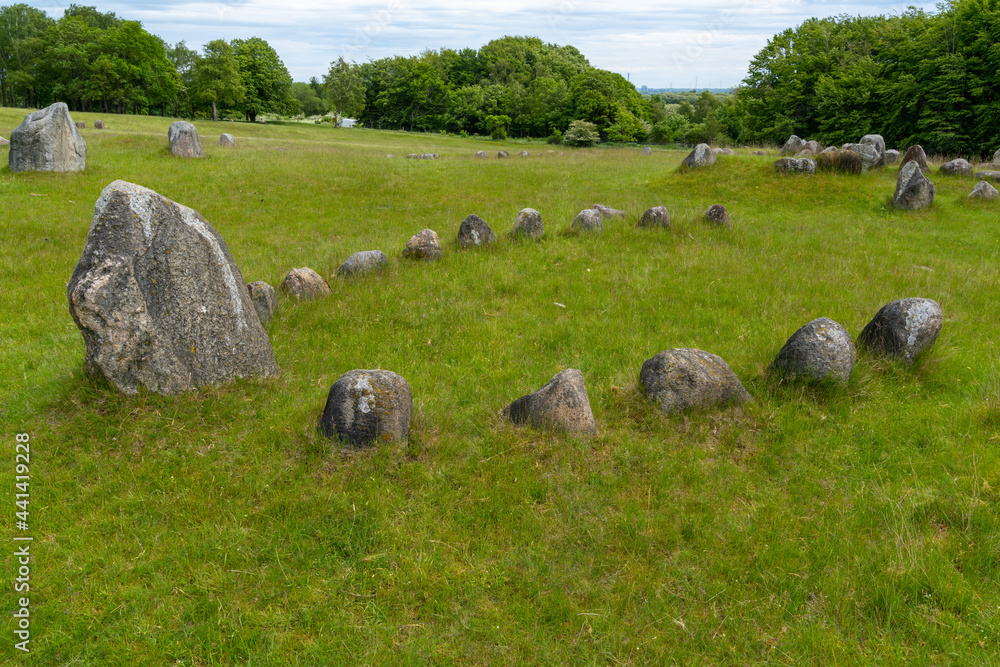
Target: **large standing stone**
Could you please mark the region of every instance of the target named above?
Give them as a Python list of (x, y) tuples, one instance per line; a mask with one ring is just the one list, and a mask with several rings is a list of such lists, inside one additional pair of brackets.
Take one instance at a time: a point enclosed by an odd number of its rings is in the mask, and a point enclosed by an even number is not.
[(617, 209), (600, 204), (594, 204), (591, 208), (599, 212), (603, 219), (614, 218), (625, 219), (626, 215), (625, 211)]
[(777, 160), (774, 164), (775, 172), (795, 174), (811, 174), (815, 173), (817, 165), (817, 161), (811, 158), (784, 158)]
[(407, 443), (412, 409), (412, 396), (409, 384), (404, 378), (389, 370), (351, 370), (339, 378), (331, 387), (323, 414), (320, 420), (320, 429), (327, 438), (338, 437), (353, 447), (363, 447), (395, 442)]
[(797, 154), (806, 147), (806, 142), (798, 136), (793, 134), (786, 141), (780, 150), (780, 154), (789, 156)]
[(730, 217), (725, 206), (718, 204), (714, 204), (707, 209), (705, 216), (706, 221), (714, 225), (721, 227), (730, 227)]
[(877, 158), (874, 164), (870, 165), (869, 168), (876, 168), (885, 166), (886, 145), (883, 137), (878, 134), (868, 134), (863, 136), (859, 143), (862, 145), (872, 145), (876, 150), (877, 154)]
[(194, 125), (188, 122), (182, 121), (176, 121), (169, 126), (168, 133), (168, 139), (171, 153), (176, 156), (186, 158), (204, 158), (205, 154), (201, 145), (198, 133)]
[(930, 168), (927, 162), (927, 156), (921, 145), (912, 145), (906, 152), (900, 164), (900, 169), (910, 162), (916, 162), (919, 166), (922, 172), (926, 174), (930, 172)]
[(284, 279), (280, 287), (285, 293), (298, 299), (310, 300), (331, 294), (332, 291), (328, 284), (318, 273), (307, 267), (291, 269)]
[(512, 233), (515, 236), (522, 236), (535, 239), (540, 238), (544, 235), (544, 227), (540, 213), (536, 210), (532, 208), (524, 208), (518, 213), (513, 224)]
[(931, 299), (917, 298), (907, 298), (894, 301), (881, 308), (859, 335), (858, 344), (882, 354), (900, 359), (907, 364), (912, 364), (917, 357), (935, 342), (943, 325), (943, 315), (940, 305)]
[(679, 412), (692, 408), (706, 408), (744, 402), (752, 399), (731, 369), (721, 357), (701, 350), (686, 348), (668, 350), (661, 352), (645, 362), (641, 368), (640, 381), (646, 394), (658, 404), (661, 410), (667, 413)]
[(222, 133), (219, 138), (219, 146), (227, 148), (236, 148), (237, 144), (233, 135), (229, 133)]
[(536, 428), (555, 428), (582, 435), (595, 434), (597, 429), (590, 405), (583, 374), (578, 369), (567, 369), (557, 374), (543, 387), (534, 393), (521, 397), (505, 408), (504, 413), (512, 421), (517, 424), (527, 423)]
[(460, 246), (464, 249), (471, 247), (488, 246), (496, 241), (495, 235), (489, 225), (475, 214), (470, 214), (461, 224), (457, 236), (457, 240)]
[(935, 192), (935, 186), (923, 173), (917, 161), (912, 161), (901, 168), (897, 180), (897, 185), (893, 200), (893, 206), (898, 209), (909, 210), (915, 210), (929, 207), (933, 201)]
[(944, 174), (958, 176), (962, 176), (973, 177), (973, 166), (967, 160), (960, 158), (942, 164), (939, 171)]
[(603, 231), (603, 217), (599, 211), (592, 209), (585, 209), (580, 211), (571, 224), (571, 228), (575, 230), (586, 231)]
[(263, 281), (255, 281), (247, 284), (247, 289), (259, 319), (263, 326), (267, 326), (271, 321), (274, 315), (277, 311), (277, 301), (274, 288), (269, 284)]
[(968, 198), (986, 201), (993, 201), (1000, 200), (1000, 192), (993, 186), (985, 181), (979, 181), (968, 196)]
[(887, 149), (885, 155), (885, 165), (888, 166), (895, 164), (899, 160), (900, 156), (900, 151), (893, 149)]
[(442, 254), (440, 242), (437, 233), (430, 229), (424, 229), (419, 232), (408, 241), (403, 251), (403, 256), (415, 259), (432, 260), (438, 259)]
[(278, 372), (270, 342), (257, 316), (244, 280), (223, 239), (198, 212), (170, 201), (150, 189), (117, 180), (105, 188), (97, 202), (87, 242), (67, 287), (70, 311), (86, 342), (86, 368), (90, 374), (105, 378), (119, 390), (131, 394), (143, 387), (150, 392), (170, 394), (241, 377), (272, 376)]
[(698, 144), (682, 162), (682, 166), (689, 168), (701, 168), (709, 166), (715, 163), (717, 159), (716, 155), (708, 144)]
[(821, 382), (830, 379), (843, 385), (847, 383), (856, 359), (856, 351), (854, 343), (849, 334), (840, 324), (826, 317), (821, 317), (810, 322), (797, 330), (781, 349), (771, 366), (771, 370), (786, 378), (804, 380), (808, 382)]
[(353, 254), (338, 268), (337, 275), (344, 277), (359, 277), (372, 272), (380, 271), (388, 267), (389, 264), (387, 256), (380, 250), (370, 250), (368, 251), (360, 251)]
[(72, 120), (66, 104), (59, 102), (25, 116), (24, 121), (10, 134), (9, 169), (13, 172), (36, 171), (54, 171), (58, 172), (81, 171), (85, 169), (86, 159), (86, 144)]
[(639, 227), (670, 227), (670, 219), (668, 209), (662, 205), (649, 208), (643, 214), (638, 223)]
[(884, 155), (880, 154), (877, 145), (872, 143), (848, 143), (841, 147), (841, 151), (852, 151), (860, 156), (862, 165), (861, 172), (865, 173), (874, 168), (881, 166), (884, 162)]

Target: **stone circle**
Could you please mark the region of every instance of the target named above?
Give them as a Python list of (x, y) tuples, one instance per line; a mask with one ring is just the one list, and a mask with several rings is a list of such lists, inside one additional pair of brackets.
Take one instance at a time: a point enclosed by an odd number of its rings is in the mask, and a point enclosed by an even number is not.
[(892, 201), (895, 208), (903, 210), (916, 210), (928, 207), (933, 202), (935, 191), (935, 186), (924, 174), (919, 165), (918, 161), (914, 160), (903, 166), (900, 170), (897, 179), (897, 186)]
[(86, 165), (86, 144), (72, 120), (66, 104), (60, 102), (26, 115), (22, 123), (10, 133), (10, 146), (8, 158), (10, 172), (39, 171), (71, 172), (84, 170)]
[(926, 154), (921, 145), (913, 145), (908, 148), (900, 164), (900, 170), (910, 162), (916, 162), (919, 166), (922, 172), (926, 174), (930, 172), (930, 168), (928, 164)]
[(471, 213), (461, 224), (457, 236), (457, 240), (460, 246), (464, 249), (471, 247), (488, 246), (496, 241), (495, 234), (488, 224), (476, 215)]
[(716, 155), (708, 144), (701, 143), (697, 145), (682, 162), (682, 166), (690, 169), (703, 168), (715, 164), (717, 159)]
[(959, 158), (942, 164), (939, 170), (942, 173), (948, 175), (972, 177), (974, 170), (972, 164), (963, 158)]
[(993, 201), (1000, 200), (1000, 192), (992, 185), (985, 181), (978, 181), (976, 185), (968, 196), (968, 198), (985, 201)]
[(806, 142), (798, 136), (793, 134), (786, 141), (780, 150), (780, 155), (790, 156), (795, 155), (805, 148)]
[(236, 148), (237, 144), (235, 139), (233, 135), (229, 133), (222, 133), (219, 138), (219, 145), (226, 148)]
[(168, 132), (168, 139), (171, 153), (177, 157), (188, 158), (202, 158), (206, 156), (201, 145), (198, 133), (194, 125), (188, 122), (182, 121), (176, 121), (170, 125)]
[(725, 206), (718, 204), (714, 204), (707, 209), (705, 216), (706, 221), (716, 226), (728, 228), (731, 223), (729, 214)]
[(775, 171), (780, 173), (799, 174), (811, 174), (815, 173), (817, 166), (817, 160), (810, 158), (783, 158), (776, 161), (774, 164)]

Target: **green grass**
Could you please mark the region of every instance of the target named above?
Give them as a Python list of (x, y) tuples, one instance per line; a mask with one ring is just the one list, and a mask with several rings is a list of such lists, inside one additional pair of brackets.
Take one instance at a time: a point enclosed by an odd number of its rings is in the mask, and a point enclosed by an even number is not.
[[(682, 152), (568, 148), (526, 158), (475, 160), (474, 151), (523, 148), (489, 141), (304, 125), (270, 126), (200, 122), (206, 160), (177, 160), (166, 152), (167, 119), (101, 116), (109, 130), (86, 130), (88, 170), (77, 174), (0, 174), (0, 408), (9, 449), (6, 535), (14, 531), (14, 433), (31, 433), (32, 653), (24, 662), (49, 665), (609, 664), (1000, 665), (1000, 520), (1000, 374), (997, 361), (998, 207), (967, 202), (973, 181), (935, 176), (937, 199), (929, 210), (907, 214), (890, 208), (896, 169), (865, 176), (788, 177), (772, 173), (773, 157), (724, 157), (709, 171), (678, 173)], [(269, 381), (242, 381), (177, 397), (123, 396), (83, 373), (84, 342), (68, 314), (65, 286), (86, 240), (96, 198), (115, 178), (136, 182), (201, 212), (224, 237), (245, 278), (278, 285), (289, 268), (308, 266), (329, 277), (353, 251), (381, 248), (390, 257), (390, 270), (369, 280), (331, 280), (332, 297), (304, 304), (279, 297), (280, 312), (268, 329), (282, 375)], [(831, 316), (855, 336), (884, 303), (908, 296), (934, 298), (943, 307), (946, 325), (934, 349), (914, 370), (861, 353), (848, 387), (811, 389), (774, 383), (764, 370), (793, 331), (818, 316)], [(366, 452), (343, 451), (315, 429), (331, 383), (352, 368), (385, 368), (405, 376), (414, 392), (410, 443)], [(740, 408), (667, 418), (638, 388), (638, 368), (657, 351), (693, 346), (723, 356), (756, 400)], [(588, 441), (509, 425), (498, 416), (504, 406), (569, 367), (582, 369), (601, 435)], [(460, 222), (472, 212), (489, 222), (500, 239), (490, 251), (458, 251), (454, 242)], [(628, 211), (596, 237), (569, 232), (573, 216), (596, 202)], [(399, 256), (409, 236), (428, 226), (440, 235), (446, 253), (435, 263), (408, 262)], [(528, 205), (542, 212), (547, 236), (536, 243), (507, 237), (517, 211)], [(638, 229), (643, 210), (659, 203), (671, 210), (670, 230)], [(733, 229), (709, 228), (700, 218), (713, 202), (729, 207)], [(0, 136), (8, 136), (25, 112), (0, 108)], [(227, 152), (214, 143), (220, 132), (233, 132), (241, 147)], [(9, 614), (2, 655), (15, 659)], [(4, 562), (11, 581), (17, 566), (9, 548)], [(436, 162), (402, 158), (437, 151)]]

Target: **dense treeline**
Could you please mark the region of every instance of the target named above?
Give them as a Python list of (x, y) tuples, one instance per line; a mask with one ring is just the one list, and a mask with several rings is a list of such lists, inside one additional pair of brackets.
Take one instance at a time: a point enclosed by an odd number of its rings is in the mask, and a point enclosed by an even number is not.
[(833, 145), (855, 140), (869, 132), (881, 133), (892, 146), (922, 145), (927, 151), (946, 154), (989, 155), (1000, 145), (1000, 0), (956, 0), (941, 5), (934, 15), (912, 8), (902, 15), (887, 17), (842, 17), (810, 20), (775, 36), (751, 62), (749, 75), (737, 92), (735, 137), (742, 142), (782, 142), (792, 133)]

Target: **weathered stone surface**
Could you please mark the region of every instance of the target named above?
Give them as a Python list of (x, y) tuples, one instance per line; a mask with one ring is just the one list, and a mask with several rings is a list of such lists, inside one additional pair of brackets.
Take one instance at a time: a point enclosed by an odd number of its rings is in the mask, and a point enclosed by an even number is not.
[(818, 142), (814, 140), (811, 140), (805, 143), (805, 149), (810, 151), (813, 156), (818, 155), (823, 150), (823, 146)]
[(437, 153), (424, 153), (419, 156), (420, 159), (431, 160), (439, 158)]
[(986, 170), (982, 171), (975, 172), (975, 178), (980, 180), (987, 181), (1000, 182), (1000, 171)]
[(584, 209), (578, 213), (571, 225), (571, 229), (582, 231), (603, 231), (603, 217), (600, 212), (594, 209)]
[(832, 148), (824, 151), (816, 157), (816, 165), (818, 170), (827, 171), (835, 171), (843, 173), (861, 173), (863, 166), (861, 156), (855, 151)]
[(66, 104), (59, 102), (25, 116), (24, 120), (10, 135), (9, 167), (11, 172), (38, 171), (53, 171), (58, 172), (81, 171), (85, 169), (86, 159), (86, 144), (72, 120)]
[(968, 198), (986, 201), (993, 201), (1000, 200), (1000, 193), (996, 188), (985, 181), (979, 181), (968, 196)]
[(860, 156), (862, 164), (861, 172), (866, 173), (872, 169), (882, 165), (884, 161), (884, 156), (879, 153), (877, 144), (871, 143), (848, 143), (841, 147), (842, 151), (846, 150), (854, 152)]
[(774, 163), (775, 172), (797, 174), (811, 174), (815, 173), (817, 165), (816, 159), (808, 158), (781, 158)]
[(267, 334), (262, 327), (241, 274), (221, 236), (196, 211), (173, 202), (151, 190), (125, 181), (115, 181), (104, 189), (95, 206), (95, 213), (83, 252), (67, 287), (70, 311), (86, 342), (86, 370), (92, 375), (105, 378), (119, 390), (132, 395), (142, 387), (154, 393), (171, 394), (242, 377), (275, 375), (278, 370)]
[(9, 146), (10, 142), (6, 138), (0, 137), (0, 146)]
[(94, 129), (102, 130), (105, 129), (105, 126), (101, 119), (96, 119), (94, 122)]
[(518, 214), (513, 224), (512, 233), (515, 236), (523, 236), (529, 238), (541, 238), (544, 234), (544, 227), (540, 213), (536, 210), (532, 208), (524, 208)]
[(645, 156), (652, 155), (652, 151), (651, 147), (647, 146), (646, 146), (642, 148), (641, 154)]
[(878, 158), (875, 163), (868, 168), (877, 168), (885, 166), (885, 159), (886, 147), (884, 139), (880, 134), (868, 134), (863, 136), (859, 143), (862, 145), (871, 145), (876, 149)]
[(247, 283), (247, 289), (259, 319), (262, 325), (267, 326), (271, 321), (274, 315), (277, 311), (277, 301), (274, 288), (268, 283), (261, 281)]
[(555, 428), (582, 435), (597, 434), (597, 428), (590, 405), (583, 374), (578, 369), (567, 369), (557, 374), (543, 387), (534, 393), (521, 397), (505, 408), (504, 413), (510, 420), (517, 424), (529, 424), (538, 429)]
[(821, 317), (810, 322), (797, 330), (781, 349), (771, 366), (771, 371), (789, 379), (796, 379), (811, 382), (819, 382), (830, 380), (843, 384), (847, 383), (856, 359), (856, 351), (854, 343), (849, 334), (840, 324), (826, 317)]
[(906, 152), (900, 164), (900, 169), (911, 162), (916, 162), (924, 174), (930, 173), (930, 168), (927, 162), (927, 156), (921, 145), (912, 145)]
[(442, 254), (440, 242), (437, 233), (430, 229), (423, 229), (411, 238), (407, 243), (403, 251), (403, 256), (415, 259), (428, 260), (437, 260)]
[(900, 156), (900, 151), (893, 149), (887, 149), (885, 155), (885, 165), (888, 166), (895, 164), (899, 160)]
[(476, 152), (475, 157), (478, 158), (487, 158), (488, 154), (484, 151), (481, 150)]
[(86, 123), (83, 121), (76, 121), (75, 124), (78, 129), (86, 129)]
[(236, 148), (237, 144), (233, 135), (229, 133), (222, 133), (219, 138), (219, 145), (226, 148)]
[(328, 438), (336, 437), (357, 448), (375, 446), (382, 444), (407, 442), (412, 409), (412, 394), (408, 382), (399, 375), (390, 371), (357, 369), (344, 374), (331, 387), (319, 425), (322, 433)]
[(331, 290), (328, 284), (318, 273), (307, 267), (290, 269), (279, 288), (286, 293), (298, 299), (310, 300), (331, 294)]
[(176, 121), (169, 126), (168, 135), (168, 139), (171, 153), (176, 156), (186, 158), (201, 158), (205, 157), (198, 133), (194, 125), (188, 122), (182, 121)]
[(973, 175), (973, 166), (965, 159), (959, 158), (942, 164), (939, 170), (942, 173), (948, 175), (972, 177)]
[(467, 217), (461, 224), (458, 232), (457, 239), (460, 246), (464, 249), (471, 247), (487, 246), (495, 242), (496, 238), (494, 233), (488, 224), (476, 215), (472, 214)]
[(596, 211), (599, 212), (604, 219), (613, 218), (625, 219), (626, 215), (625, 211), (617, 209), (600, 204), (593, 204), (591, 208)]
[(526, 151), (523, 150), (518, 153), (519, 157), (529, 157), (529, 153)]
[(912, 364), (918, 356), (935, 342), (943, 325), (943, 314), (940, 306), (935, 300), (920, 298), (906, 298), (889, 303), (881, 308), (859, 335), (858, 345), (882, 354), (902, 360), (905, 364)]
[(751, 155), (760, 156), (766, 156), (768, 155), (767, 151), (761, 150), (756, 150), (751, 153)]
[(656, 402), (662, 411), (668, 413), (677, 413), (693, 408), (710, 408), (742, 403), (752, 399), (731, 369), (721, 357), (698, 349), (683, 348), (663, 351), (646, 361), (641, 368), (640, 381), (647, 396)]
[(815, 156), (815, 154), (812, 150), (808, 149), (804, 149), (794, 155), (794, 158), (800, 158), (798, 159), (806, 158), (810, 158)]
[(421, 156), (418, 154), (412, 153), (414, 154), (409, 154), (405, 157), (408, 159), (417, 159)]
[(726, 147), (721, 149), (721, 153), (720, 154), (729, 156), (736, 155), (736, 151), (731, 148)]
[(717, 159), (715, 153), (712, 152), (711, 147), (707, 144), (698, 144), (682, 162), (682, 167), (693, 168), (701, 168), (709, 166), (715, 163)]
[(723, 148), (719, 147), (714, 147), (710, 150), (717, 156), (723, 154)]
[(500, 152), (499, 150), (497, 157), (500, 158), (510, 158), (510, 154), (506, 151), (502, 150)]
[(791, 135), (782, 147), (780, 151), (780, 155), (790, 156), (796, 154), (805, 148), (806, 142), (796, 135)]
[(915, 210), (929, 207), (933, 201), (935, 192), (935, 186), (923, 173), (917, 161), (912, 161), (901, 168), (897, 180), (897, 185), (893, 200), (893, 206), (898, 209), (907, 210)]
[(994, 153), (992, 161), (995, 164), (1000, 164), (1000, 149), (999, 149)]
[(706, 221), (717, 226), (729, 228), (730, 224), (730, 217), (725, 206), (717, 204), (714, 204), (707, 209), (705, 216)]
[(670, 221), (668, 209), (664, 206), (660, 205), (647, 209), (639, 220), (638, 227), (670, 227)]
[(374, 272), (380, 271), (388, 267), (389, 263), (385, 254), (379, 250), (369, 250), (367, 251), (359, 251), (350, 256), (337, 270), (337, 276), (344, 277), (359, 277)]

